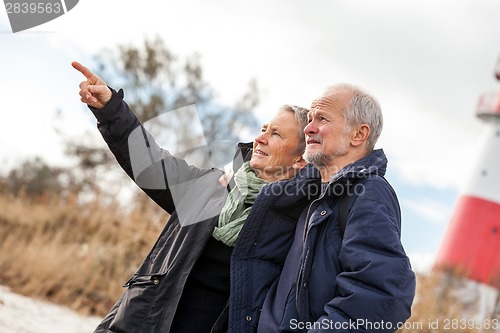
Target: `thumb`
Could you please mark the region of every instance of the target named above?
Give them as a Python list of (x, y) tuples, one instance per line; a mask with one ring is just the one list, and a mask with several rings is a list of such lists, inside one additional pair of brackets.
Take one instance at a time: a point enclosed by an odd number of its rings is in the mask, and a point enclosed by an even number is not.
[(87, 86), (88, 91), (95, 95), (99, 95), (106, 94), (109, 89), (106, 85), (91, 85)]
[(112, 93), (110, 89), (107, 85), (91, 85), (87, 86), (88, 91), (92, 94), (93, 98), (94, 98), (103, 105), (106, 105), (112, 97)]

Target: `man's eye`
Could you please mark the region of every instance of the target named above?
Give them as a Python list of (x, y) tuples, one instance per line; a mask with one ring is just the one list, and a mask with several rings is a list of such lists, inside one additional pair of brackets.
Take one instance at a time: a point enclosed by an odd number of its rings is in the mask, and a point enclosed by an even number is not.
[(280, 136), (280, 134), (276, 131), (275, 131), (271, 134), (278, 136)]

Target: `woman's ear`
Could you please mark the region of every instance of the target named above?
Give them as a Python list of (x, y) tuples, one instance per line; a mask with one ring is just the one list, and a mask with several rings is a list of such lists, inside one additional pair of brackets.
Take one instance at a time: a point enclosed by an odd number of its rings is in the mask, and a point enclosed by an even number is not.
[(298, 171), (305, 167), (307, 165), (307, 161), (304, 160), (302, 156), (298, 156), (295, 160), (292, 166), (296, 171)]

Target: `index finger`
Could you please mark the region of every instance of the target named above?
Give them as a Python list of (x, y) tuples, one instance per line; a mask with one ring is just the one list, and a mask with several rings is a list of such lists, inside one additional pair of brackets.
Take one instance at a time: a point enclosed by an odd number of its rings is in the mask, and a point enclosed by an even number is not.
[(74, 60), (71, 64), (74, 68), (80, 72), (88, 79), (92, 78), (95, 74), (92, 72), (86, 67), (79, 63), (75, 61)]

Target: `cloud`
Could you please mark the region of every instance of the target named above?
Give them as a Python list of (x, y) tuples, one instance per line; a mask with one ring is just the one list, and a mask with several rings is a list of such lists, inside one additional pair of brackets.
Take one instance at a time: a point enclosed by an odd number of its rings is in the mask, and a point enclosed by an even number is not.
[[(261, 103), (255, 111), (263, 123), (281, 104), (309, 105), (328, 85), (340, 82), (354, 83), (370, 91), (381, 102), (386, 124), (378, 146), (384, 148), (389, 160), (389, 177), (397, 178), (401, 202), (408, 212), (405, 223), (412, 232), (408, 242), (429, 249), (429, 239), (438, 239), (452, 209), (451, 198), (463, 184), (475, 159), (482, 124), (474, 115), (477, 100), (483, 92), (498, 90), (492, 69), (500, 52), (498, 41), (500, 3), (495, 0), (472, 1), (388, 0), (329, 1), (321, 0), (311, 3), (289, 0), (240, 2), (221, 0), (206, 2), (187, 0), (129, 2), (86, 0), (65, 15), (25, 33), (1, 35), (0, 71), (2, 75), (1, 96), (5, 129), (0, 134), (1, 160), (20, 152), (44, 153), (52, 159), (57, 150), (46, 122), (47, 114), (57, 108), (75, 119), (66, 118), (68, 128), (77, 129), (83, 118), (76, 90), (82, 78), (69, 67), (70, 60), (78, 60), (92, 68), (91, 57), (106, 48), (114, 49), (118, 44), (139, 43), (146, 37), (161, 36), (172, 51), (182, 57), (199, 51), (206, 81), (213, 85), (222, 103), (231, 104), (242, 94), (249, 79), (255, 76), (262, 92)], [(0, 29), (9, 30), (7, 14), (0, 13)], [(11, 138), (19, 133), (22, 123), (24, 136), (13, 145)], [(423, 220), (434, 227), (418, 231)], [(414, 231), (426, 232), (426, 236), (416, 237)]]
[(419, 216), (425, 221), (440, 225), (447, 224), (450, 218), (452, 210), (450, 208), (449, 204), (441, 202), (437, 200), (433, 200), (426, 198), (419, 198), (415, 199), (406, 199), (401, 202), (403, 207), (412, 211)]
[[(479, 143), (478, 139), (482, 130), (482, 124), (474, 115), (473, 101), (475, 96), (465, 93), (461, 94), (464, 98), (463, 105), (454, 107), (436, 105), (427, 109), (417, 100), (413, 100), (409, 94), (405, 99), (396, 95), (390, 96), (386, 93), (381, 93), (381, 101), (384, 111), (384, 130), (381, 137), (379, 146), (385, 149), (390, 161), (392, 170), (398, 173), (406, 182), (416, 186), (428, 186), (438, 189), (459, 188), (467, 177), (474, 160)], [(462, 115), (468, 113), (468, 118)]]
[(423, 274), (430, 273), (434, 264), (435, 258), (435, 254), (428, 252), (411, 252), (413, 253), (408, 253), (408, 256), (410, 260), (412, 267), (415, 272)]

